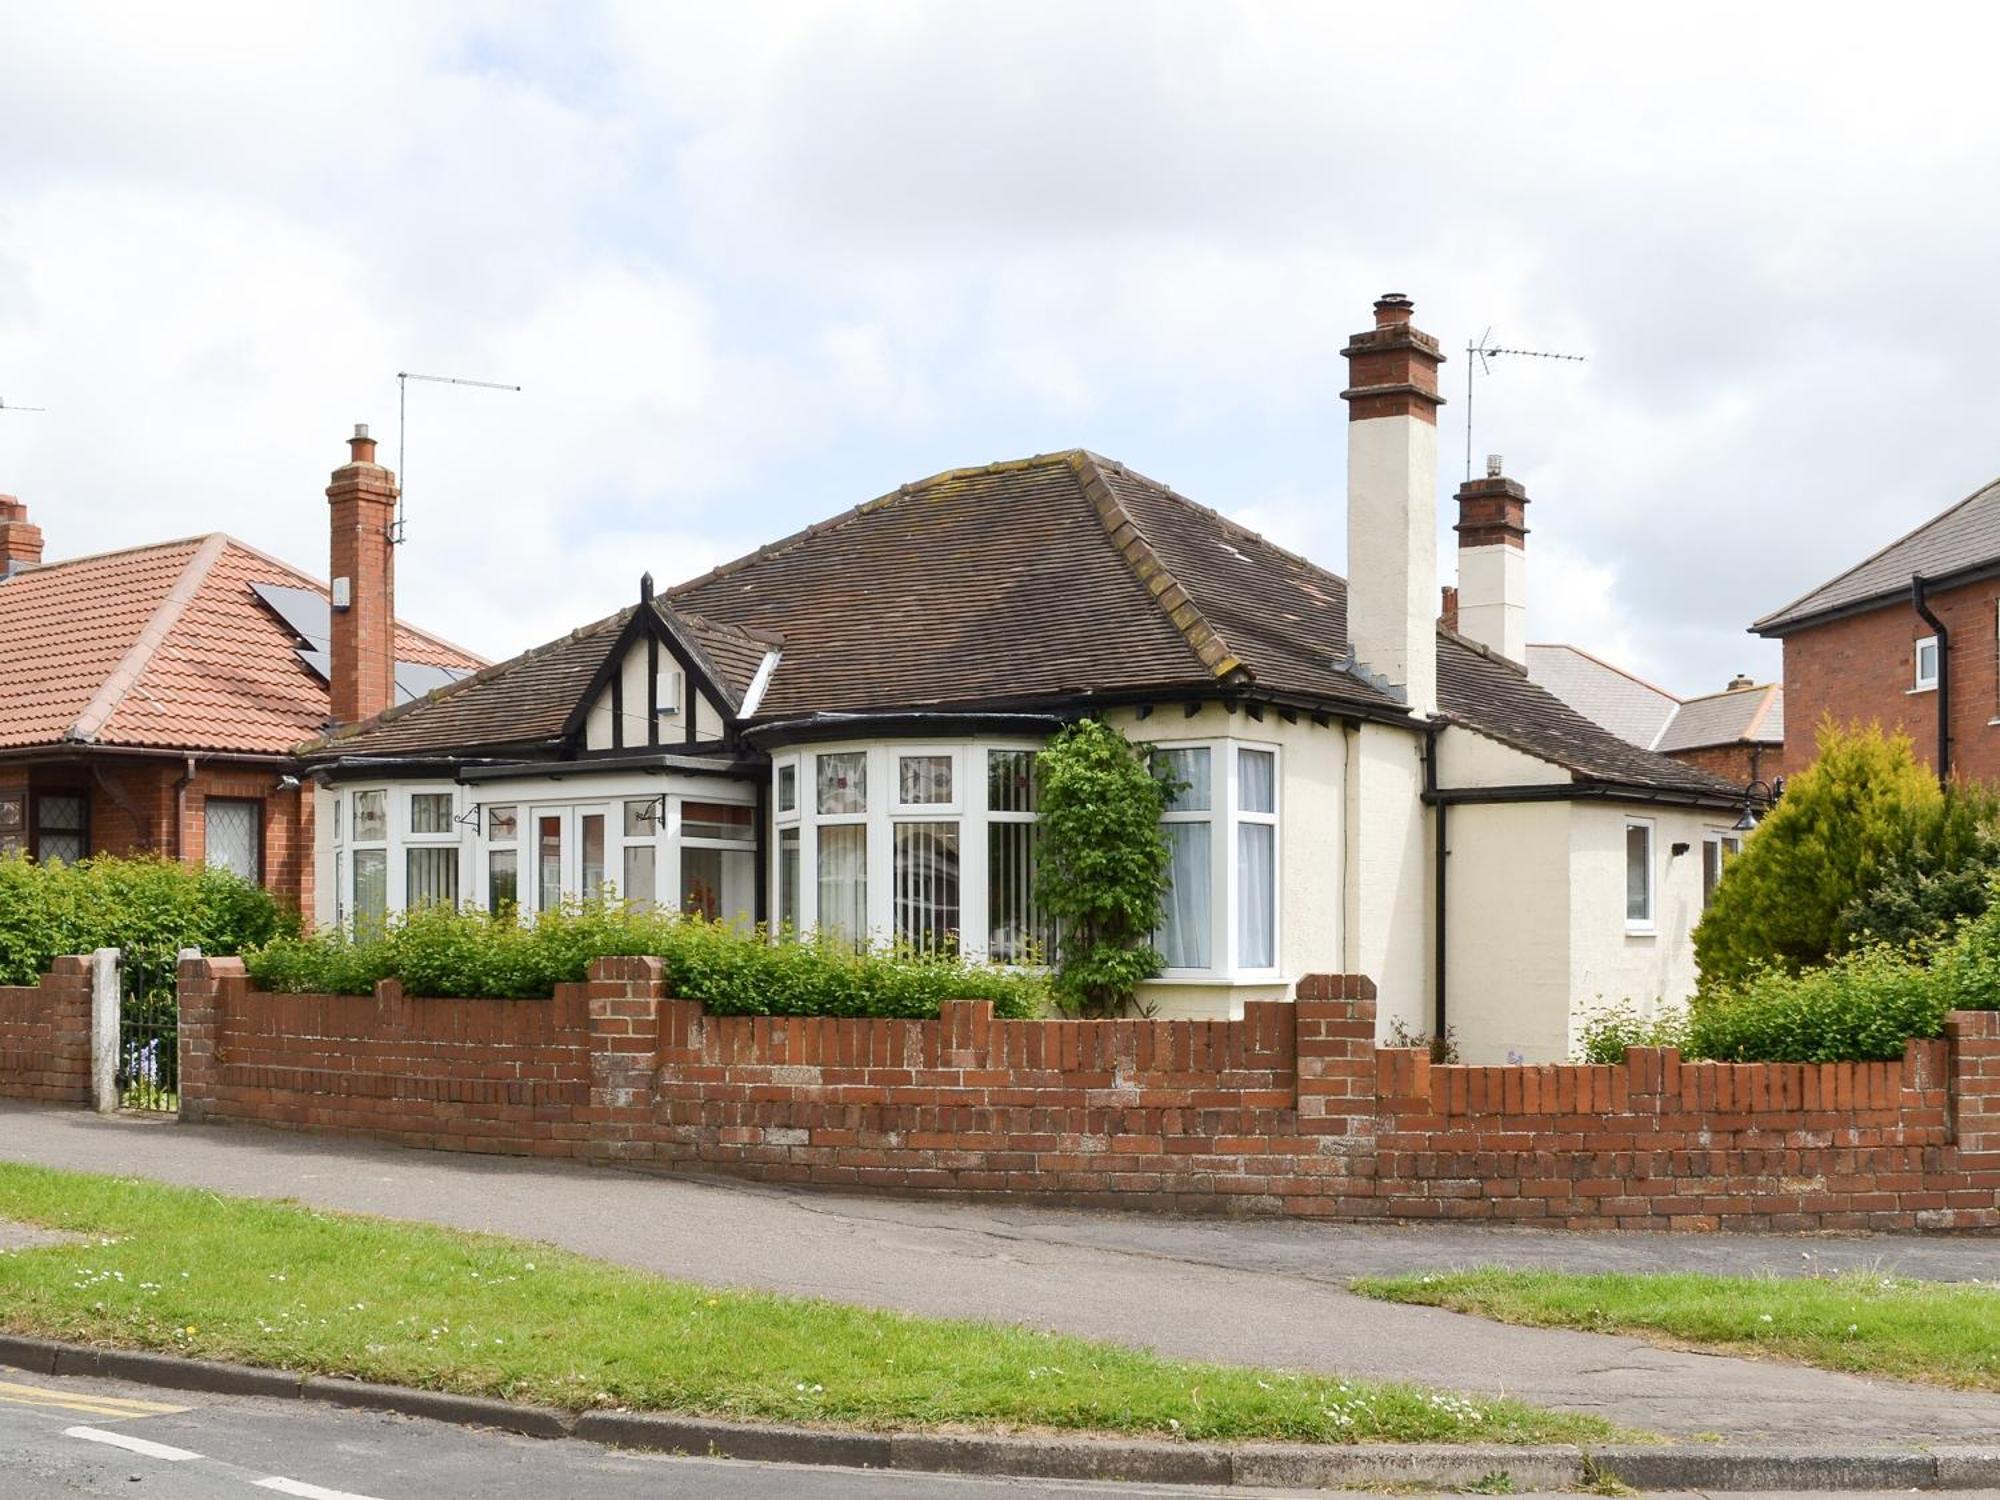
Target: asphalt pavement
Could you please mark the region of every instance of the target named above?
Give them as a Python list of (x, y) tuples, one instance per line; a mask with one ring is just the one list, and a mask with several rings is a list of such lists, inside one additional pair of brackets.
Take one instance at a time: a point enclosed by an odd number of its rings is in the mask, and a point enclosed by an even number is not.
[(1629, 1270), (1698, 1269), (1796, 1274), (1807, 1269), (1878, 1268), (1946, 1280), (2000, 1276), (2000, 1241), (1993, 1238), (1595, 1235), (1493, 1229), (1349, 1227), (1299, 1223), (1227, 1222), (854, 1197), (431, 1152), (252, 1128), (185, 1127), (22, 1105), (0, 1105), (0, 1158), (145, 1177), (321, 1206), (514, 1234), (700, 1283), (768, 1289), (922, 1313), (1022, 1323), (1158, 1349), (1177, 1356), (1418, 1381), (1445, 1388), (1510, 1395), (1678, 1437), (1867, 1448), (1989, 1442), (2000, 1426), (2000, 1397), (1866, 1379), (1782, 1364), (1673, 1351), (1624, 1337), (1508, 1327), (1447, 1312), (1371, 1302), (1343, 1290), (1355, 1274), (1486, 1264)]

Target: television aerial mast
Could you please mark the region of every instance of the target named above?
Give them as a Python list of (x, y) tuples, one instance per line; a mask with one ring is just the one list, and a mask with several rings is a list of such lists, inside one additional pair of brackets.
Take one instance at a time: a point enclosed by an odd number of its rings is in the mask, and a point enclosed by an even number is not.
[(1475, 372), (1490, 374), (1490, 360), (1495, 357), (1510, 356), (1585, 363), (1587, 357), (1582, 355), (1497, 346), (1491, 344), (1493, 329), (1489, 326), (1479, 339), (1466, 345), (1467, 367), (1465, 462), (1465, 476), (1468, 481), (1473, 478), (1473, 432), (1472, 419)]
[(391, 534), (392, 544), (401, 544), (405, 538), (405, 516), (406, 474), (405, 460), (407, 393), (408, 382), (413, 381), (514, 392), (522, 391), (520, 385), (402, 371), (397, 373), (399, 389), (398, 412), (399, 421), (396, 477), (397, 481), (397, 513)]

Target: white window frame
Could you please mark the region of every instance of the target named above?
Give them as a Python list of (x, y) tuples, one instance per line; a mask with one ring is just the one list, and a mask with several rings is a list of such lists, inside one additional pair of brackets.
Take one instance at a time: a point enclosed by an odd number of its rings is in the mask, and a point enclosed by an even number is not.
[[(935, 821), (958, 818), (962, 813), (965, 799), (964, 758), (960, 747), (943, 745), (895, 744), (888, 747), (890, 811), (892, 819), (903, 821)], [(947, 801), (935, 803), (906, 803), (901, 800), (901, 762), (907, 758), (941, 758), (949, 761), (952, 795)]]
[[(1909, 691), (1915, 693), (1934, 691), (1938, 685), (1938, 669), (1939, 665), (1938, 638), (1934, 635), (1916, 639), (1913, 649), (1913, 685)], [(1930, 675), (1926, 676), (1923, 669), (1923, 660), (1926, 649), (1930, 650), (1932, 658)]]
[[(801, 819), (805, 788), (805, 779), (800, 756), (793, 755), (774, 759), (772, 773), (771, 804), (774, 822), (789, 825), (798, 823)], [(780, 795), (781, 775), (787, 770), (791, 771), (793, 790), (792, 804), (789, 808), (783, 807)]]
[(1742, 835), (1732, 830), (1711, 828), (1703, 832), (1703, 867), (1702, 872), (1703, 890), (1702, 909), (1706, 910), (1711, 898), (1706, 886), (1709, 849), (1715, 849), (1715, 866), (1718, 884), (1727, 859), (1741, 852)]
[[(515, 910), (526, 915), (531, 909), (526, 890), (535, 873), (524, 845), (532, 819), (528, 797), (511, 792), (481, 798), (477, 806), (477, 821), (474, 845), (476, 901), (481, 910), (491, 910), (491, 854), (511, 850), (516, 856), (515, 880), (516, 886)], [(512, 807), (515, 814), (515, 834), (511, 840), (491, 838), (490, 833), (492, 812), (503, 807)]]
[[(392, 785), (352, 787), (344, 795), (350, 799), (347, 814), (346, 868), (342, 879), (344, 887), (339, 894), (346, 900), (343, 920), (353, 920), (359, 915), (356, 891), (358, 855), (374, 851), (382, 852), (384, 869), (384, 903), (383, 918), (385, 922), (400, 909), (397, 897), (401, 880), (393, 856), (398, 813), (396, 791)], [(366, 795), (380, 795), (383, 804), (382, 833), (379, 838), (365, 839), (358, 837), (358, 801)]]
[[(1042, 747), (1032, 744), (982, 741), (972, 747), (966, 764), (976, 764), (976, 789), (965, 792), (968, 810), (962, 830), (962, 901), (969, 902), (970, 870), (976, 863), (979, 906), (976, 916), (977, 934), (962, 910), (962, 947), (968, 947), (976, 938), (978, 954), (987, 962), (992, 963), (993, 910), (990, 883), (991, 831), (994, 826), (1037, 825), (1040, 821), (1039, 811), (994, 810), (990, 801), (991, 757), (995, 754), (1037, 754)], [(978, 840), (976, 856), (971, 851), (974, 837)], [(1054, 953), (1043, 955), (1053, 960)]]
[[(451, 848), (459, 852), (458, 902), (464, 904), (466, 885), (462, 836), (457, 820), (463, 813), (459, 791), (456, 786), (403, 785), (392, 794), (392, 819), (400, 812), (402, 834), (392, 857), (392, 895), (400, 897), (391, 904), (395, 911), (408, 910), (408, 851), (413, 848)], [(445, 832), (417, 832), (414, 827), (414, 799), (419, 796), (445, 796), (450, 808)]]
[[(1657, 914), (1659, 891), (1657, 848), (1657, 823), (1653, 818), (1628, 817), (1624, 818), (1621, 833), (1621, 879), (1619, 888), (1621, 905), (1625, 911), (1624, 928), (1628, 936), (1653, 936), (1657, 934)], [(1642, 829), (1646, 837), (1646, 912), (1642, 918), (1635, 918), (1629, 913), (1630, 834), (1633, 829)]]
[[(1210, 829), (1211, 895), (1209, 965), (1201, 968), (1176, 966), (1164, 969), (1159, 979), (1171, 982), (1254, 982), (1279, 978), (1284, 972), (1284, 820), (1285, 750), (1280, 742), (1246, 737), (1226, 737), (1155, 741), (1150, 748), (1163, 752), (1206, 748), (1210, 755), (1210, 808), (1206, 811), (1163, 813), (1162, 822), (1207, 823)], [(1273, 826), (1273, 963), (1250, 966), (1243, 961), (1238, 911), (1244, 875), (1238, 857), (1240, 827), (1248, 822)], [(1268, 752), (1273, 758), (1273, 812), (1248, 812), (1242, 806), (1240, 751)]]

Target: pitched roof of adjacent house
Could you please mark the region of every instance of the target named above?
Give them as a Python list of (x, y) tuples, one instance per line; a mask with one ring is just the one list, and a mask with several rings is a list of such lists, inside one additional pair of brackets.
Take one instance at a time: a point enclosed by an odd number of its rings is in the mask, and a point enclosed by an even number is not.
[[(1350, 666), (1344, 580), (1113, 461), (1079, 450), (940, 474), (878, 498), (671, 589), (659, 602), (700, 642), (740, 696), (768, 648), (780, 653), (750, 722), (917, 709), (977, 711), (1069, 704), (1128, 695), (1243, 689), (1389, 718), (1407, 712), (1395, 696)], [(557, 734), (624, 626), (629, 610), (338, 735), (319, 748), (357, 755), (445, 752), (485, 745), (498, 726), (518, 726), (521, 740)], [(1446, 717), (1600, 781), (1710, 795), (1735, 793), (1720, 779), (1629, 745), (1531, 682), (1523, 670), (1448, 632), (1440, 632), (1440, 700)]]
[[(326, 594), (323, 583), (220, 533), (49, 563), (0, 579), (0, 749), (85, 744), (247, 754), (283, 754), (325, 724), (328, 689), (304, 657), (313, 647), (259, 592), (259, 587)], [(478, 658), (423, 632), (398, 624), (397, 656), (426, 667), (462, 671), (478, 666)]]
[(1737, 744), (1781, 744), (1784, 739), (1784, 699), (1782, 686), (1774, 683), (1755, 685), (1690, 699), (1682, 703), (1653, 746), (1662, 753)]
[(1572, 644), (1528, 644), (1526, 665), (1530, 678), (1582, 714), (1630, 743), (1652, 748), (1680, 706), (1680, 698)]
[(1939, 581), (2000, 566), (2000, 480), (1995, 480), (1836, 577), (1752, 624), (1752, 632), (1777, 637), (1817, 620), (1908, 597), (1913, 575)]

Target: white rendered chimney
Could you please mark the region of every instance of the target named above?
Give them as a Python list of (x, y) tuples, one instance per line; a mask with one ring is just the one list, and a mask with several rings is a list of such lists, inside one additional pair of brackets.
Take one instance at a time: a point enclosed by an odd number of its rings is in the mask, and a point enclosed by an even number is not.
[(1458, 632), (1518, 664), (1525, 665), (1526, 638), (1525, 507), (1529, 500), (1522, 485), (1504, 477), (1499, 457), (1488, 457), (1486, 478), (1465, 481), (1456, 494), (1460, 517), (1454, 528), (1458, 536)]
[(1436, 445), (1437, 371), (1443, 359), (1437, 340), (1411, 326), (1412, 302), (1400, 293), (1390, 293), (1375, 302), (1375, 327), (1352, 336), (1342, 353), (1349, 361), (1349, 387), (1340, 394), (1349, 404), (1348, 495), (1348, 640), (1359, 667), (1401, 691), (1412, 711), (1428, 716), (1436, 711), (1436, 629), (1439, 598), (1436, 551)]

